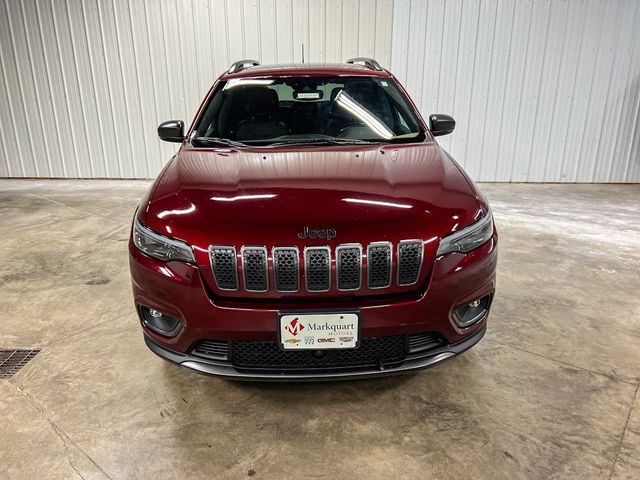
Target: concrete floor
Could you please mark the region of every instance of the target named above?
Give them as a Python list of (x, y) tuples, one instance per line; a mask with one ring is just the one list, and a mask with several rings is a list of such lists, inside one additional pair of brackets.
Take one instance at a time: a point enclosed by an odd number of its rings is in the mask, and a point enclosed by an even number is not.
[(276, 479), (309, 477), (363, 479), (391, 478), (532, 479), (640, 478), (640, 200), (640, 186), (484, 185), (500, 230), (499, 288), (486, 338), (467, 354), (420, 374), (350, 383), (301, 384), (256, 384), (232, 383), (183, 371), (158, 359), (145, 348), (132, 305), (125, 243), (133, 210), (149, 184), (145, 182), (1, 181), (0, 186), (0, 347), (37, 347), (43, 350), (11, 380), (0, 380), (0, 478), (240, 478)]

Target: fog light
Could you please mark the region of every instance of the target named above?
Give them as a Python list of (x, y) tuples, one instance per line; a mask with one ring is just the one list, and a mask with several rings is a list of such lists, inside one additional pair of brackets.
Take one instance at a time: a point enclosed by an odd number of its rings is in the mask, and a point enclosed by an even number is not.
[(151, 309), (145, 306), (140, 306), (140, 311), (143, 324), (151, 330), (161, 335), (168, 337), (175, 337), (180, 330), (182, 325), (180, 321), (177, 319), (154, 309)]
[(469, 326), (479, 321), (484, 316), (488, 309), (491, 301), (491, 295), (487, 295), (470, 303), (469, 304), (459, 308), (454, 313), (454, 320), (459, 327), (464, 328)]

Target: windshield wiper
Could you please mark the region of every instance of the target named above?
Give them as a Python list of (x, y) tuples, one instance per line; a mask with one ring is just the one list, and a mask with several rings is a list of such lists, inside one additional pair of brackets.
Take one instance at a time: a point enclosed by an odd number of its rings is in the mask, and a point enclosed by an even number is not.
[(328, 137), (326, 138), (296, 139), (294, 140), (283, 141), (272, 143), (266, 146), (286, 146), (305, 145), (318, 144), (355, 145), (365, 144), (369, 145), (382, 143), (381, 142), (356, 139), (350, 139), (334, 137)]
[(196, 137), (192, 139), (192, 143), (196, 142), (203, 145), (213, 146), (236, 147), (247, 147), (248, 145), (241, 142), (234, 141), (229, 139), (217, 137)]

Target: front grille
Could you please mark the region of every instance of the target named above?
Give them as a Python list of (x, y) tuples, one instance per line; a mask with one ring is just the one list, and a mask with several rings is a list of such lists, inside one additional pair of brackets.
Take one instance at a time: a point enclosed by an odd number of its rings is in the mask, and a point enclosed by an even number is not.
[[(238, 291), (241, 287), (248, 292), (267, 292), (271, 290), (283, 293), (297, 293), (301, 291), (320, 293), (335, 290), (343, 292), (356, 291), (364, 288), (373, 289), (386, 289), (392, 286), (407, 287), (417, 284), (420, 279), (424, 254), (424, 242), (420, 240), (402, 240), (395, 244), (388, 242), (372, 242), (366, 246), (366, 258), (363, 254), (363, 246), (353, 243), (337, 245), (333, 251), (329, 246), (316, 246), (306, 247), (301, 259), (300, 250), (295, 246), (272, 247), (270, 259), (266, 246), (241, 246), (240, 251), (241, 266), (239, 269), (236, 246), (209, 246), (209, 253), (212, 272), (218, 290)], [(333, 265), (335, 262), (335, 278)], [(304, 277), (304, 285), (300, 284)]]
[(268, 290), (267, 252), (265, 247), (243, 247), (241, 252), (242, 256), (242, 264), (245, 290), (254, 292), (264, 292)]
[(368, 284), (370, 289), (386, 288), (391, 285), (392, 255), (391, 244), (387, 242), (376, 242), (368, 245), (367, 256)]
[(417, 334), (362, 338), (358, 348), (352, 349), (322, 351), (320, 356), (317, 351), (283, 351), (275, 341), (254, 341), (238, 340), (234, 341), (218, 340), (201, 340), (189, 351), (192, 355), (212, 360), (228, 362), (240, 370), (260, 370), (301, 371), (306, 370), (376, 368), (398, 364), (404, 361), (408, 354), (420, 353), (425, 354), (446, 344), (446, 340), (435, 331)]
[(223, 246), (209, 246), (209, 252), (210, 260), (215, 280), (219, 289), (224, 290), (238, 290), (237, 262), (236, 251), (235, 247)]
[(191, 354), (206, 358), (218, 360), (228, 360), (228, 341), (202, 340), (197, 343), (195, 347), (191, 350)]
[(357, 290), (361, 288), (362, 251), (362, 247), (358, 245), (347, 245), (337, 247), (336, 252), (337, 284), (337, 288), (342, 291)]
[(329, 247), (309, 247), (304, 250), (305, 260), (305, 271), (306, 287), (309, 292), (324, 292), (330, 289), (331, 260)]
[(423, 242), (420, 240), (407, 240), (399, 242), (398, 246), (397, 259), (398, 264), (397, 271), (397, 284), (401, 286), (414, 285), (418, 280), (423, 254)]
[(299, 252), (297, 248), (279, 247), (273, 248), (273, 264), (276, 289), (281, 292), (297, 292), (299, 289)]
[(406, 335), (375, 337), (363, 339), (359, 347), (355, 349), (333, 350), (325, 350), (322, 357), (314, 356), (311, 351), (282, 351), (274, 341), (233, 341), (231, 349), (231, 362), (235, 368), (277, 369), (298, 370), (305, 369), (363, 367), (376, 367), (380, 365), (402, 362), (407, 354), (407, 346)]

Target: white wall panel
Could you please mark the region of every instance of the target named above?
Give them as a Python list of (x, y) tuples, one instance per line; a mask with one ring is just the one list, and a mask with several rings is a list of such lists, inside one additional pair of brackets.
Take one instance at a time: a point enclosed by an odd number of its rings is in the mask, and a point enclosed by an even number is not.
[(267, 64), (300, 61), (303, 42), (307, 61), (342, 61), (351, 56), (372, 55), (401, 78), (425, 116), (433, 112), (451, 113), (459, 123), (455, 133), (440, 140), (476, 179), (504, 181), (640, 182), (640, 2), (633, 0), (252, 0), (0, 0), (0, 176), (145, 178), (155, 176), (177, 147), (157, 140), (156, 125), (165, 119), (182, 118), (188, 123), (213, 80), (236, 58), (256, 58)]
[(236, 59), (255, 58), (265, 63), (283, 63), (301, 60), (301, 43), (305, 44), (306, 62), (341, 62), (350, 56), (372, 55), (386, 66), (390, 66), (393, 4), (390, 0), (0, 0), (0, 177), (73, 177), (145, 178), (154, 177), (176, 149), (175, 145), (159, 142), (156, 133), (157, 124), (164, 120), (183, 119), (189, 123), (201, 100), (217, 76)]
[(440, 141), (463, 165), (474, 179), (489, 181), (606, 182), (640, 182), (640, 3), (636, 0), (398, 0), (394, 3), (392, 69), (404, 83), (426, 117), (431, 113), (450, 113), (457, 119), (456, 132)]

